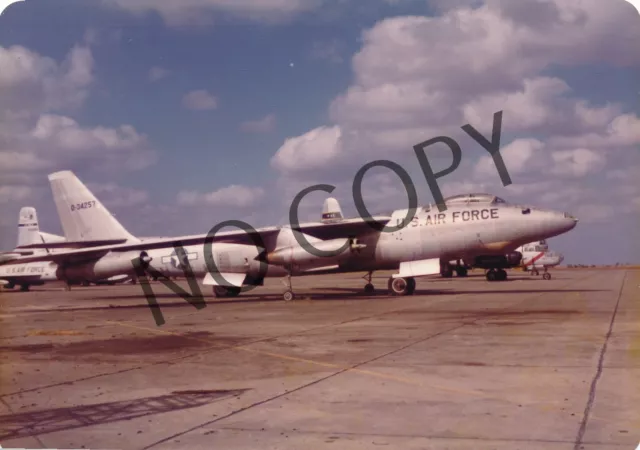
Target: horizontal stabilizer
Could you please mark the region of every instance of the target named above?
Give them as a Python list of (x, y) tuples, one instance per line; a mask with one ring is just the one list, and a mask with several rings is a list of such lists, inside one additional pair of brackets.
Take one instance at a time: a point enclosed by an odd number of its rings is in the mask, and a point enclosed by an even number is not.
[(33, 255), (35, 253), (32, 251), (17, 251), (18, 250), (15, 251), (0, 253), (0, 263), (2, 263), (18, 259), (25, 256)]
[(439, 274), (440, 272), (440, 262), (439, 258), (434, 258), (432, 259), (428, 259), (415, 261), (403, 262), (400, 265), (400, 269), (398, 274), (393, 274), (392, 278), (400, 278), (415, 277)]
[(40, 235), (41, 241), (46, 243), (63, 242), (66, 240), (63, 236), (61, 236), (53, 234), (40, 231)]
[(112, 245), (125, 243), (127, 239), (107, 239), (105, 240), (77, 241), (48, 242), (26, 245), (17, 248), (32, 249), (37, 249), (44, 248), (48, 249), (63, 248), (80, 248), (95, 247), (107, 245)]
[(240, 273), (218, 273), (215, 278), (208, 272), (203, 281), (203, 285), (219, 286), (232, 287), (242, 287), (244, 282), (246, 278), (246, 274)]
[(20, 256), (20, 254), (15, 253), (12, 253), (8, 254), (0, 254), (0, 263), (8, 262), (19, 258)]

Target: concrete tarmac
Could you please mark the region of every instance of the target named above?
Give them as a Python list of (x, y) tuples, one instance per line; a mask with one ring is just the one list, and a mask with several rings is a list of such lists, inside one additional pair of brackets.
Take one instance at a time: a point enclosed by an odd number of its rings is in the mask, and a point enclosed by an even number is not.
[[(478, 270), (466, 278), (419, 279), (414, 296), (394, 297), (386, 293), (387, 274), (375, 274), (376, 294), (364, 295), (362, 274), (293, 278), (296, 301), (283, 302), (281, 280), (267, 280), (266, 285), (232, 299), (215, 299), (204, 286), (206, 307), (197, 309), (159, 282), (151, 283), (166, 324), (157, 326), (140, 285), (74, 287), (69, 293), (58, 287), (36, 287), (30, 292), (0, 292), (1, 315), (0, 444), (3, 448), (242, 449), (499, 449), (635, 449), (640, 442), (640, 270), (606, 270), (553, 270), (550, 281), (512, 270), (505, 282), (487, 282)], [(188, 291), (186, 280), (178, 283)]]

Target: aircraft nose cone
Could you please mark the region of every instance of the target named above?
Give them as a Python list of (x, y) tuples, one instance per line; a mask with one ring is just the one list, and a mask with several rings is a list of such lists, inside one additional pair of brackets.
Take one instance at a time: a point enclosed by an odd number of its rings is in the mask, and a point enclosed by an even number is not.
[(574, 216), (569, 213), (565, 212), (557, 216), (562, 216), (558, 218), (561, 223), (561, 228), (563, 229), (563, 233), (571, 230), (577, 226), (578, 220), (575, 216)]

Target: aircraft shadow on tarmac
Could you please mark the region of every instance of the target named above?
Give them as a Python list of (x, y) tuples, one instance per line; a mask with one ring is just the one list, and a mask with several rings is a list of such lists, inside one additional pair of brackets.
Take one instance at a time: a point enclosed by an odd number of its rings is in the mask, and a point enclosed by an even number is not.
[[(371, 294), (364, 293), (361, 288), (326, 288), (318, 287), (322, 292), (305, 293), (299, 294), (293, 302), (310, 301), (318, 302), (325, 301), (361, 301), (381, 299), (405, 299), (421, 295), (429, 296), (450, 295), (510, 294), (565, 293), (610, 292), (602, 289), (523, 289), (501, 290), (416, 290), (413, 296), (405, 297), (398, 297), (391, 295), (385, 290), (381, 289)], [(246, 304), (268, 302), (284, 302), (280, 294), (259, 294), (255, 295), (251, 292), (242, 294), (238, 297), (225, 299), (215, 298), (205, 293), (204, 300), (206, 305), (231, 304)], [(145, 301), (134, 304), (113, 304), (101, 306), (83, 306), (64, 308), (64, 311), (102, 310), (121, 309), (132, 309), (149, 308), (149, 304)], [(160, 308), (182, 308), (186, 307), (193, 308), (186, 300), (173, 293), (160, 293), (156, 295)], [(145, 300), (144, 294), (140, 293), (115, 296), (95, 296), (84, 298), (88, 301), (103, 300), (113, 301), (137, 299)], [(161, 301), (172, 298), (171, 302)]]
[[(534, 289), (490, 290), (486, 289), (478, 290), (458, 290), (454, 289), (443, 291), (445, 290), (422, 290), (416, 289), (413, 295), (442, 295), (447, 294), (451, 295), (482, 294), (524, 294), (547, 293), (573, 293), (596, 292), (609, 292), (611, 291), (600, 289)], [(358, 295), (358, 290), (350, 288), (341, 288), (333, 287), (329, 290), (336, 291), (351, 292)], [(382, 289), (377, 295), (368, 295), (369, 298), (386, 296), (388, 297), (397, 298), (392, 296), (391, 296)], [(313, 294), (313, 299), (322, 298), (323, 295)], [(339, 296), (344, 300), (344, 293)]]
[(186, 391), (177, 391), (167, 395), (122, 401), (45, 410), (14, 414), (0, 416), (0, 440), (15, 439), (121, 421), (174, 411), (200, 407), (233, 396), (240, 395), (249, 389), (240, 390)]

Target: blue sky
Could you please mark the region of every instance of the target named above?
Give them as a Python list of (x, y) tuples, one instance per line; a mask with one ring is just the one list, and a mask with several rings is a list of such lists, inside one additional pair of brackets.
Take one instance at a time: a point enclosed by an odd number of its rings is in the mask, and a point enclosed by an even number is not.
[[(413, 176), (423, 203), (433, 200), (411, 154), (411, 145), (439, 134), (461, 135), (458, 128), (468, 122), (487, 127), (495, 110), (505, 109), (502, 142), (514, 186), (505, 189), (483, 160), (487, 152), (462, 136), (463, 166), (441, 182), (447, 195), (470, 190), (494, 192), (512, 201), (570, 210), (582, 218), (577, 230), (552, 241), (570, 263), (640, 261), (637, 242), (640, 205), (638, 113), (640, 68), (639, 17), (624, 0), (615, 0), (608, 9), (591, 0), (579, 6), (565, 0), (526, 0), (514, 7), (499, 0), (473, 1), (349, 0), (244, 0), (233, 6), (218, 0), (105, 1), (30, 0), (13, 5), (0, 16), (0, 62), (13, 69), (0, 82), (0, 151), (7, 164), (0, 174), (2, 248), (13, 248), (18, 208), (27, 204), (37, 206), (44, 231), (60, 232), (45, 174), (61, 169), (73, 169), (116, 214), (130, 231), (143, 236), (206, 232), (216, 221), (239, 217), (257, 226), (285, 222), (289, 202), (297, 191), (313, 183), (332, 182), (345, 211), (355, 215), (349, 185), (359, 165), (382, 157), (402, 163)], [(369, 194), (372, 210), (389, 210), (406, 204), (401, 185), (388, 174), (372, 171)], [(304, 204), (308, 219), (318, 215), (324, 194), (311, 195)], [(38, 122), (43, 138), (33, 138)]]

